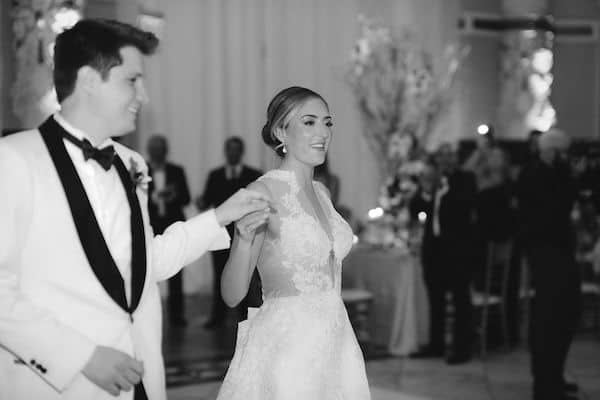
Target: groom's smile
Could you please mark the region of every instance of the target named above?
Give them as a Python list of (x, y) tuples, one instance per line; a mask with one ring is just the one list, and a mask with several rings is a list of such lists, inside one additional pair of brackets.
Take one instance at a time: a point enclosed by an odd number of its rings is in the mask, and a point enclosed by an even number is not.
[(143, 57), (140, 51), (134, 47), (122, 47), (120, 52), (122, 63), (112, 68), (109, 73), (107, 78), (98, 84), (95, 102), (97, 113), (110, 131), (108, 136), (119, 136), (129, 133), (135, 129), (137, 115), (142, 105), (149, 102), (143, 80)]

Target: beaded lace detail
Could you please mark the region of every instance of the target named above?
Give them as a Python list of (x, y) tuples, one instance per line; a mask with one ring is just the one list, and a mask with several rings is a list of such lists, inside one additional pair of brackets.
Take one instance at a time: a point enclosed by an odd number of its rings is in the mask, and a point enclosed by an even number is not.
[[(349, 226), (335, 210), (323, 186), (317, 182), (313, 182), (320, 205), (327, 219), (328, 227), (323, 227), (317, 217), (308, 211), (314, 209), (300, 189), (294, 172), (283, 170), (272, 170), (258, 179), (268, 187), (275, 200), (276, 213), (269, 222), (269, 227), (258, 264), (262, 279), (265, 297), (312, 293), (330, 290), (340, 290), (341, 282), (341, 261), (351, 249), (353, 235)], [(326, 230), (331, 228), (331, 238)]]

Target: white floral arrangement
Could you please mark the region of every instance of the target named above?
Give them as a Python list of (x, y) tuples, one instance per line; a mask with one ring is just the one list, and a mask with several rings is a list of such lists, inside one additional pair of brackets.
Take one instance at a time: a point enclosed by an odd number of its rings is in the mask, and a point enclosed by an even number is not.
[(425, 144), (428, 136), (447, 110), (452, 98), (452, 89), (456, 74), (461, 63), (470, 50), (465, 46), (450, 45), (446, 48), (440, 68), (433, 68), (432, 56), (419, 45), (408, 31), (395, 36), (389, 28), (379, 25), (363, 16), (359, 16), (361, 34), (352, 50), (347, 80), (356, 98), (359, 109), (364, 122), (364, 134), (377, 159), (381, 161), (380, 166), (384, 176), (394, 174), (400, 164), (406, 161), (413, 147)]
[(16, 75), (11, 94), (14, 114), (19, 118), (23, 128), (32, 127), (37, 125), (58, 108), (58, 104), (54, 90), (52, 76), (52, 61), (54, 41), (58, 34), (74, 25), (81, 18), (85, 0), (12, 0), (11, 16)]
[[(360, 15), (361, 34), (354, 46), (346, 79), (354, 94), (363, 122), (363, 133), (378, 162), (383, 182), (379, 196), (379, 204), (384, 213), (380, 218), (369, 218), (369, 225), (383, 231), (380, 236), (387, 242), (408, 241), (406, 232), (409, 220), (407, 207), (410, 199), (417, 189), (416, 177), (423, 169), (424, 147), (430, 134), (448, 109), (452, 99), (452, 89), (456, 74), (469, 49), (463, 46), (451, 45), (446, 48), (440, 67), (434, 68), (431, 54), (424, 50), (408, 31), (395, 35), (390, 29)], [(390, 241), (392, 235), (396, 238)]]

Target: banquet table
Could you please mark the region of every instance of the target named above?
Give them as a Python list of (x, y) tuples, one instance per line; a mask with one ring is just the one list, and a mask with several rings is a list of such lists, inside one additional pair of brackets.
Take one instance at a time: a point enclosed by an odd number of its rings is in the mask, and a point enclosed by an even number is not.
[(396, 248), (383, 248), (362, 244), (356, 245), (343, 262), (343, 278), (342, 285), (343, 289), (361, 289), (369, 291), (373, 296), (368, 318), (367, 329), (371, 343), (385, 345), (390, 353), (397, 356), (405, 356), (415, 351), (428, 340), (428, 304), (419, 259), (407, 250)]

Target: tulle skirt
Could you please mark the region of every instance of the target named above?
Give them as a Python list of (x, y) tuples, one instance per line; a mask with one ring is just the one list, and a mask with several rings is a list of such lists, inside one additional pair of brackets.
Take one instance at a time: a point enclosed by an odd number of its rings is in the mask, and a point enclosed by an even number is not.
[(249, 310), (249, 319), (239, 323), (235, 353), (217, 399), (224, 400), (370, 400), (370, 395), (366, 375), (363, 356), (351, 326), (342, 300), (337, 290), (318, 293), (267, 299), (259, 309)]

